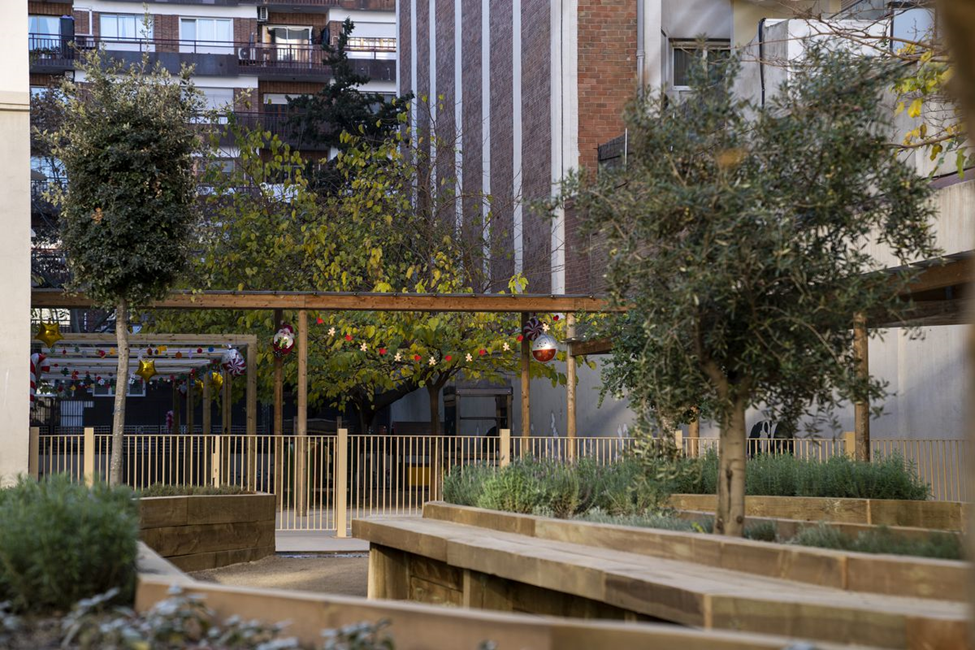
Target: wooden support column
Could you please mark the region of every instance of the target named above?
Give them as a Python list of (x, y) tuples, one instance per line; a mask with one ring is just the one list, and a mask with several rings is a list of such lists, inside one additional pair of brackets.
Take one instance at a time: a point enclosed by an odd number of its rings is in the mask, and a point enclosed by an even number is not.
[(218, 485), (225, 485), (229, 477), (228, 466), (230, 453), (232, 428), (232, 376), (226, 369), (223, 374), (222, 405), (222, 438), (220, 448), (217, 457)]
[(83, 433), (83, 473), (85, 484), (90, 487), (94, 484), (95, 474), (95, 435), (93, 427), (85, 427)]
[(212, 407), (211, 384), (212, 371), (209, 365), (203, 368), (203, 374), (202, 381), (203, 385), (202, 394), (202, 447), (201, 458), (202, 462), (201, 473), (201, 479), (204, 483), (208, 482), (208, 477), (210, 477), (212, 461), (212, 446), (214, 441), (212, 434)]
[(257, 373), (257, 354), (256, 345), (248, 345), (246, 349), (246, 436), (247, 443), (246, 456), (247, 461), (246, 476), (247, 485), (250, 490), (255, 490), (257, 483)]
[(186, 422), (187, 434), (183, 441), (183, 467), (182, 480), (184, 485), (191, 484), (193, 475), (192, 471), (193, 447), (195, 438), (194, 433), (195, 424), (194, 409), (195, 377), (191, 376), (187, 380), (186, 403)]
[[(577, 369), (576, 358), (569, 352), (567, 347), (566, 364), (567, 386), (566, 384), (567, 407), (566, 414), (567, 422), (568, 456), (571, 461), (576, 455), (576, 441), (577, 431), (576, 408), (577, 382)], [(575, 314), (566, 314), (567, 339), (570, 343), (575, 340), (576, 332)]]
[[(274, 409), (273, 413), (274, 457), (274, 492), (279, 509), (283, 507), (284, 446), (283, 433), (283, 358), (274, 354), (273, 367), (273, 395)], [(274, 309), (274, 325), (278, 330), (283, 324), (283, 309)]]
[[(856, 459), (862, 461), (870, 461), (870, 424), (869, 403), (858, 401), (855, 405), (855, 423)], [(854, 353), (856, 358), (858, 375), (864, 379), (869, 377), (869, 354), (868, 350), (869, 344), (868, 332), (865, 315), (861, 313), (855, 316), (854, 327)]]
[(31, 477), (36, 480), (39, 478), (39, 443), (40, 427), (30, 427), (29, 434), (29, 447), (28, 472)]
[(688, 442), (687, 455), (691, 457), (697, 457), (699, 454), (700, 420), (697, 414), (697, 409), (695, 409), (695, 414), (688, 427)]
[[(531, 432), (530, 411), (530, 378), (531, 344), (527, 337), (523, 337), (521, 344), (521, 434), (522, 439), (529, 437)], [(531, 314), (526, 312), (522, 312), (521, 317), (521, 333), (523, 334)], [(522, 443), (522, 455), (527, 448), (527, 443)]]
[(306, 455), (307, 441), (307, 394), (308, 322), (306, 310), (299, 310), (297, 346), (298, 358), (296, 435), (296, 468), (295, 479), (297, 484), (295, 490), (297, 497), (297, 513), (300, 518), (307, 515), (307, 492), (308, 488)]
[(334, 492), (335, 496), (334, 504), (336, 523), (336, 536), (341, 538), (348, 537), (347, 499), (348, 491), (348, 446), (349, 438), (347, 429), (343, 427), (337, 430), (336, 467)]

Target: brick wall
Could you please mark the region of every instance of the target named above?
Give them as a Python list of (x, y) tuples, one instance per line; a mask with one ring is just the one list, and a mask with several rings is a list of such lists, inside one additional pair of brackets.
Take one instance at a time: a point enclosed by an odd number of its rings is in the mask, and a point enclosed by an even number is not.
[(491, 106), (490, 125), (491, 137), (490, 168), (493, 223), (491, 229), (491, 285), (494, 290), (506, 288), (508, 280), (514, 271), (512, 219), (513, 197), (513, 180), (512, 157), (513, 152), (512, 107), (512, 0), (495, 0), (491, 2), (490, 23), (490, 96)]
[(33, 1), (28, 1), (28, 14), (33, 15), (58, 16), (66, 15), (70, 9), (67, 5), (50, 3)]
[(87, 11), (73, 11), (72, 14), (75, 21), (75, 34), (86, 34), (91, 33), (91, 26), (89, 23), (89, 15)]
[(251, 19), (239, 18), (233, 19), (233, 37), (235, 42), (241, 43), (258, 42), (259, 38), (256, 18)]
[(29, 83), (31, 87), (49, 87), (59, 85), (63, 80), (63, 76), (61, 75), (37, 73), (29, 73)]
[(262, 80), (258, 82), (258, 91), (254, 96), (262, 105), (264, 102), (264, 94), (285, 94), (290, 95), (315, 94), (323, 87), (323, 83), (313, 82), (271, 81), (266, 81)]
[[(484, 131), (482, 120), (482, 66), (481, 3), (473, 2), (464, 7), (461, 38), (463, 42), (461, 80), (463, 92), (461, 138), (463, 190), (465, 196), (463, 210), (465, 239), (472, 254), (470, 268), (483, 268), (482, 257), (476, 249), (483, 241), (482, 202), (479, 197), (483, 194), (483, 162), (482, 155)], [(476, 289), (485, 289), (480, 286)]]
[(622, 113), (628, 101), (634, 96), (636, 75), (636, 3), (629, 0), (580, 0), (578, 14), (578, 48), (579, 146), (581, 162), (584, 167), (595, 169), (599, 145), (621, 134), (624, 128)]
[(399, 89), (400, 95), (406, 95), (411, 92), (411, 70), (412, 60), (411, 23), (410, 6), (409, 2), (401, 2), (399, 6), (398, 60), (399, 78)]
[(179, 17), (174, 15), (158, 15), (153, 17), (153, 37), (156, 44), (157, 51), (162, 52), (174, 52), (178, 51), (179, 30)]
[(436, 32), (436, 57), (434, 73), (436, 80), (436, 98), (430, 98), (436, 108), (436, 122), (435, 127), (438, 143), (436, 154), (436, 183), (439, 193), (437, 204), (440, 218), (452, 221), (456, 219), (456, 204), (453, 199), (456, 191), (455, 150), (456, 129), (455, 118), (454, 65), (454, 0), (436, 0), (435, 10)]
[(552, 167), (551, 152), (551, 59), (550, 50), (551, 26), (550, 9), (547, 2), (523, 2), (521, 24), (522, 96), (522, 205), (524, 268), (528, 283), (528, 292), (551, 292), (551, 219), (532, 204), (536, 201), (550, 196)]

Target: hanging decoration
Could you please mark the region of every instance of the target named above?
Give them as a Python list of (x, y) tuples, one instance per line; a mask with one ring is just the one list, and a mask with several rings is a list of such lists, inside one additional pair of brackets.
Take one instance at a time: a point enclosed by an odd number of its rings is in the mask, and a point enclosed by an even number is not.
[(272, 341), (272, 349), (275, 356), (280, 357), (288, 355), (294, 347), (295, 343), (295, 335), (293, 327), (288, 324), (284, 324), (275, 334)]
[(135, 373), (138, 376), (147, 382), (154, 376), (157, 374), (154, 360), (148, 360), (139, 359), (139, 366)]
[(532, 317), (527, 322), (524, 327), (523, 333), (525, 338), (526, 338), (530, 341), (534, 341), (543, 334), (547, 326), (543, 326), (537, 317)]
[(45, 323), (41, 322), (34, 338), (44, 343), (46, 347), (51, 348), (59, 341), (63, 339), (63, 337), (60, 332), (60, 328), (59, 323)]
[(222, 366), (231, 376), (236, 377), (243, 375), (246, 369), (245, 360), (239, 351), (234, 348), (229, 348), (223, 355), (221, 361)]
[(34, 404), (36, 397), (36, 390), (41, 378), (41, 373), (50, 371), (50, 367), (46, 365), (42, 365), (46, 358), (42, 353), (33, 353), (30, 358), (30, 402)]
[(536, 361), (543, 363), (547, 363), (551, 361), (555, 358), (557, 351), (557, 342), (553, 337), (547, 334), (540, 334), (533, 342), (531, 348), (532, 354)]
[(224, 383), (224, 377), (220, 372), (214, 371), (211, 374), (211, 385), (214, 389), (218, 391), (222, 388)]

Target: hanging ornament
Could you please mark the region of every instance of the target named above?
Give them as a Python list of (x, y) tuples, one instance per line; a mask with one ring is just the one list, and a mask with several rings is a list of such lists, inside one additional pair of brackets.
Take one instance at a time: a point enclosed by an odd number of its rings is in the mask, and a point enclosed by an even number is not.
[(510, 347), (508, 343), (506, 342), (504, 342), (502, 348), (503, 346), (503, 351), (510, 351)]
[(222, 357), (222, 366), (231, 376), (238, 377), (244, 374), (246, 367), (244, 359), (240, 352), (236, 348), (231, 348), (224, 353)]
[(135, 374), (147, 382), (154, 376), (157, 374), (154, 360), (143, 360), (139, 359), (139, 366)]
[(324, 322), (323, 318), (319, 317), (316, 319), (316, 323), (319, 325), (323, 324)]
[(401, 361), (402, 357), (401, 353), (399, 352), (397, 352), (394, 357), (394, 361), (398, 362)]
[(473, 358), (471, 354), (469, 353), (467, 353), (465, 357), (465, 361), (469, 363), (472, 362)]
[(368, 350), (368, 347), (366, 343), (364, 341), (360, 346), (360, 351), (365, 352)]
[(528, 340), (533, 341), (543, 333), (543, 327), (540, 321), (536, 317), (532, 317), (527, 322), (523, 330), (523, 334)]
[(59, 323), (45, 323), (41, 322), (39, 326), (38, 330), (34, 338), (44, 343), (49, 348), (53, 347), (54, 344), (63, 339), (63, 337), (60, 332)]
[(345, 337), (344, 337), (347, 342), (352, 342), (353, 340), (353, 338), (351, 334), (346, 334)]
[(33, 403), (36, 397), (36, 389), (40, 381), (42, 372), (49, 371), (49, 366), (42, 364), (46, 358), (42, 353), (33, 353), (30, 358), (30, 402)]
[(543, 332), (547, 333), (549, 331), (550, 327), (547, 323), (543, 323), (542, 326), (542, 328)]
[(436, 359), (432, 356), (431, 356), (428, 363), (431, 367), (437, 364)]
[(328, 331), (328, 335), (331, 337), (334, 337), (336, 333), (336, 329), (334, 327), (330, 327)]
[(195, 389), (202, 392), (203, 388), (203, 384), (202, 380), (198, 379), (196, 379), (194, 383), (194, 385)]
[(101, 358), (105, 358), (106, 354), (107, 353), (103, 350), (100, 349), (96, 351), (96, 352), (100, 359)]
[(211, 373), (211, 384), (215, 390), (219, 391), (223, 387), (224, 381), (223, 375), (220, 373), (215, 371)]
[(486, 349), (481, 348), (478, 352), (479, 356), (485, 356), (487, 353)]
[(444, 357), (444, 361), (446, 362), (450, 362), (452, 361), (452, 357), (451, 355), (447, 355)]
[(174, 356), (177, 359), (181, 359), (183, 355), (182, 356), (182, 352), (178, 351), (177, 351)]
[(382, 356), (387, 354), (387, 349), (382, 347), (381, 346), (378, 350), (379, 355)]
[(532, 354), (536, 361), (543, 363), (547, 363), (551, 361), (555, 358), (557, 351), (557, 342), (553, 337), (547, 334), (541, 334), (532, 342)]
[(272, 349), (275, 356), (282, 357), (290, 353), (295, 345), (295, 335), (293, 327), (285, 323), (275, 334), (272, 341)]

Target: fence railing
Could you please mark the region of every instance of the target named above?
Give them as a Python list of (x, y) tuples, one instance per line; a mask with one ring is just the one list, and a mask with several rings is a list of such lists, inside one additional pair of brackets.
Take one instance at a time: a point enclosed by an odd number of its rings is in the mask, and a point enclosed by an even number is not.
[[(633, 445), (633, 439), (616, 437), (512, 437), (506, 429), (497, 436), (370, 435), (352, 434), (341, 428), (337, 434), (293, 435), (251, 435), (237, 429), (229, 435), (177, 434), (153, 431), (127, 433), (123, 439), (122, 483), (141, 490), (155, 484), (233, 486), (275, 494), (278, 530), (334, 531), (345, 536), (351, 517), (398, 514), (420, 514), (424, 502), (442, 499), (444, 478), (457, 468), (478, 464), (505, 465), (513, 458), (530, 457), (568, 462), (585, 458), (607, 465), (624, 457)], [(80, 481), (109, 476), (113, 439), (106, 427), (81, 429), (67, 428), (49, 435), (32, 428), (30, 472), (34, 477), (65, 472)], [(912, 464), (921, 478), (931, 485), (934, 500), (972, 500), (975, 490), (964, 470), (967, 442), (958, 440), (873, 440), (872, 448), (875, 459), (896, 453)], [(747, 455), (784, 454), (820, 461), (853, 452), (850, 435), (833, 439), (749, 440)], [(717, 438), (683, 438), (678, 441), (685, 454), (696, 456), (718, 448)]]

